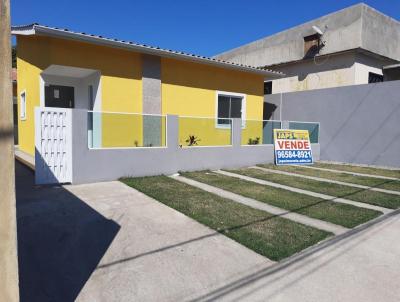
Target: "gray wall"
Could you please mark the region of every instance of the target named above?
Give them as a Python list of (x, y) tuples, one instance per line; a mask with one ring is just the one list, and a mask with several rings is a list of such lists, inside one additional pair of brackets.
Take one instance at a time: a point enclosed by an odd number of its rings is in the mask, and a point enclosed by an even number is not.
[(321, 160), (387, 166), (400, 167), (400, 81), (393, 81), (374, 84), (362, 85), (280, 94), (266, 95), (265, 102), (274, 104), (268, 107), (275, 108), (270, 119), (320, 122), (320, 145), (321, 151), (320, 156)]
[[(72, 183), (83, 183), (113, 180), (126, 176), (144, 176), (166, 174), (171, 174), (181, 171), (243, 167), (260, 163), (274, 162), (274, 149), (272, 145), (241, 146), (241, 119), (234, 119), (233, 125), (232, 146), (206, 147), (195, 147), (179, 148), (178, 143), (178, 116), (167, 116), (167, 147), (102, 149), (88, 149), (87, 130), (87, 112), (83, 110), (73, 110), (72, 121), (72, 175)], [(319, 144), (312, 144), (314, 160), (319, 158)]]
[(148, 114), (161, 114), (161, 57), (146, 55), (142, 54), (142, 78), (143, 100), (143, 113)]
[(362, 23), (362, 35), (361, 39), (362, 43), (361, 47), (374, 53), (380, 54), (380, 55), (400, 61), (400, 22), (364, 4)]
[[(162, 110), (161, 109), (161, 57), (142, 54), (142, 77), (143, 109), (143, 114), (153, 114), (160, 115)], [(161, 120), (159, 116), (154, 116), (148, 115), (144, 117), (143, 133), (144, 141), (144, 146), (159, 146), (161, 143), (160, 131), (161, 127)], [(160, 121), (157, 123), (157, 119)]]

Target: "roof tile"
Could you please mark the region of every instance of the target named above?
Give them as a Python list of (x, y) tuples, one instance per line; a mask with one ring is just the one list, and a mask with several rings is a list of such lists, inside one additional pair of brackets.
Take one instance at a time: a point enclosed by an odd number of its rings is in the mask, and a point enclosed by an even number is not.
[(148, 49), (159, 50), (163, 52), (176, 54), (184, 56), (188, 56), (208, 61), (216, 62), (235, 66), (242, 67), (252, 70), (256, 70), (270, 72), (268, 73), (279, 75), (283, 75), (283, 73), (263, 68), (256, 67), (242, 64), (235, 63), (199, 55), (184, 52), (165, 49), (159, 47), (151, 46), (145, 44), (141, 44), (129, 41), (122, 40), (109, 38), (104, 37), (100, 35), (87, 34), (83, 32), (76, 32), (66, 29), (60, 29), (56, 27), (52, 27), (43, 25), (39, 25), (38, 23), (33, 23), (33, 24), (17, 26), (12, 26), (12, 30), (20, 30), (29, 29), (42, 28), (67, 32), (73, 34), (80, 35), (88, 37), (93, 37), (109, 41), (113, 41), (125, 44), (133, 45), (141, 47)]

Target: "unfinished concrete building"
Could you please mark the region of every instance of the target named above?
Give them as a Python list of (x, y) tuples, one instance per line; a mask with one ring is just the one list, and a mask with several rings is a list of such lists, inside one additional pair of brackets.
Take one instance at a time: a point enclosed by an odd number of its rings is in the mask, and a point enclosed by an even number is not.
[[(400, 77), (393, 77), (393, 68), (387, 69), (386, 66), (397, 66), (400, 61), (400, 22), (366, 5), (361, 3), (319, 18), (287, 30), (220, 54), (214, 57), (219, 59), (241, 64), (263, 67), (284, 73), (287, 77), (265, 82), (265, 94), (299, 91), (378, 82), (388, 79), (393, 80), (400, 79)], [(391, 76), (385, 76), (385, 70), (391, 71)]]

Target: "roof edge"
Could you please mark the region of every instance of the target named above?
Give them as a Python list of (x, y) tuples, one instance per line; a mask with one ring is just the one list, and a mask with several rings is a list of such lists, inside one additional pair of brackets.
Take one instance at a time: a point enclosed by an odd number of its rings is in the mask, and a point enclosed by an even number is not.
[[(396, 61), (396, 60), (386, 56), (376, 53), (373, 52), (367, 49), (360, 47), (356, 47), (358, 48), (353, 48), (340, 51), (331, 53), (321, 54), (316, 56), (317, 59), (322, 58), (326, 58), (326, 57), (342, 55), (343, 54), (353, 52), (360, 53), (384, 60), (387, 60)], [(301, 62), (305, 62), (310, 61), (314, 59), (314, 57), (310, 58), (302, 59), (288, 61), (266, 65), (264, 67), (272, 70), (277, 67), (294, 64)], [(262, 66), (259, 68), (264, 68)]]
[(286, 76), (282, 73), (270, 70), (261, 69), (256, 67), (244, 65), (216, 59), (177, 51), (169, 50), (122, 40), (107, 38), (100, 36), (83, 33), (74, 32), (67, 29), (63, 29), (45, 26), (34, 23), (29, 25), (15, 26), (11, 26), (11, 33), (14, 35), (36, 35), (47, 36), (66, 39), (117, 48), (139, 52), (151, 55), (155, 55), (163, 57), (172, 58), (225, 68), (263, 75), (270, 78), (280, 78)]

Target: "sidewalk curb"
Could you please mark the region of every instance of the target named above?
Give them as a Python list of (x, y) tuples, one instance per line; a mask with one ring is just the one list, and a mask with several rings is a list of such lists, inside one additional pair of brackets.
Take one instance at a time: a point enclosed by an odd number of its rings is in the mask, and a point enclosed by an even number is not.
[(17, 154), (15, 154), (15, 159), (19, 162), (24, 165), (32, 171), (35, 172), (35, 165), (28, 161), (23, 158)]

